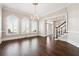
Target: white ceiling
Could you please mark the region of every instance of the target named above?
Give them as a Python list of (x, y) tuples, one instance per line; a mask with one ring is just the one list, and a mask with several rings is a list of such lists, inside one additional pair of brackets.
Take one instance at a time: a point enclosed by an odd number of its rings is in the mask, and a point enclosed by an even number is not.
[[(68, 5), (67, 3), (38, 3), (37, 10), (38, 17), (39, 16), (44, 16), (51, 12), (55, 12), (55, 11), (64, 7)], [(34, 12), (34, 9), (32, 3), (6, 3), (2, 4), (2, 5), (9, 8), (14, 8), (12, 9), (18, 10), (23, 12), (27, 12), (31, 14), (35, 13)]]

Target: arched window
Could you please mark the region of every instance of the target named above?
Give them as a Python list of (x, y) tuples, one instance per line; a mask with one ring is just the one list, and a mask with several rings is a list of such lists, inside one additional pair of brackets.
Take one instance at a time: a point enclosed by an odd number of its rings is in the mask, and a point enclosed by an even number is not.
[(21, 22), (22, 22), (21, 25), (22, 31), (21, 29), (22, 34), (26, 34), (25, 33), (27, 34), (30, 33), (30, 23), (29, 19), (25, 18), (23, 18)]
[(13, 15), (9, 15), (11, 16), (7, 16), (7, 34), (18, 34), (18, 32), (19, 30), (18, 31), (19, 27), (18, 29), (19, 25), (19, 21), (18, 17), (17, 17)]
[(38, 21), (36, 20), (32, 20), (31, 23), (31, 29), (32, 33), (37, 33), (38, 29)]

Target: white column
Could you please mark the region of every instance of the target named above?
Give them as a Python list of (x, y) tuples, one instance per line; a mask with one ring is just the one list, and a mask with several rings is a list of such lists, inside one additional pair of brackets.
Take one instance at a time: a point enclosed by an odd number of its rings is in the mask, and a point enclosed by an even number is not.
[(38, 24), (37, 27), (38, 29), (37, 32), (38, 30), (37, 34), (39, 34), (39, 19), (37, 23)]
[(55, 23), (57, 22), (53, 21), (53, 36), (55, 39), (56, 35), (56, 24)]
[(47, 22), (46, 19), (44, 25), (45, 23), (45, 30), (44, 28), (45, 31), (44, 33), (46, 36), (47, 32)]

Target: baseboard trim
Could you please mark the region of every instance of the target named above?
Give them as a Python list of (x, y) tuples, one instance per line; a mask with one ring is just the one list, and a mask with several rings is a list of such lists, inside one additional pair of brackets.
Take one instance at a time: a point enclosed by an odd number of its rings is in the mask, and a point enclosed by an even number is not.
[(79, 48), (79, 44), (78, 44), (73, 41), (67, 40), (69, 41), (65, 41), (73, 45), (73, 46), (77, 46), (75, 47)]
[(64, 41), (71, 44), (76, 47), (79, 48), (79, 43), (72, 40), (71, 39), (73, 38), (67, 37), (66, 39), (61, 37), (55, 40), (59, 40)]
[[(76, 43), (72, 41), (68, 40), (62, 40), (60, 41), (64, 41), (71, 44), (72, 45), (78, 48), (79, 48), (79, 44)], [(61, 39), (57, 39), (55, 40), (59, 40)]]
[(2, 38), (2, 41), (14, 40), (23, 38), (34, 37), (36, 36), (47, 37), (44, 35), (33, 34), (31, 35), (25, 35), (21, 36), (20, 34), (20, 36), (8, 37)]

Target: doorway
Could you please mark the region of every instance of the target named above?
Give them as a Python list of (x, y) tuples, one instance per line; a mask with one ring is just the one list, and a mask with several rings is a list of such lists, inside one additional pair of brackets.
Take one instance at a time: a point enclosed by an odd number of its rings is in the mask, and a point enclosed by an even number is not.
[(48, 36), (52, 35), (53, 37), (53, 22), (50, 21), (49, 23), (47, 20), (46, 25), (46, 35)]

